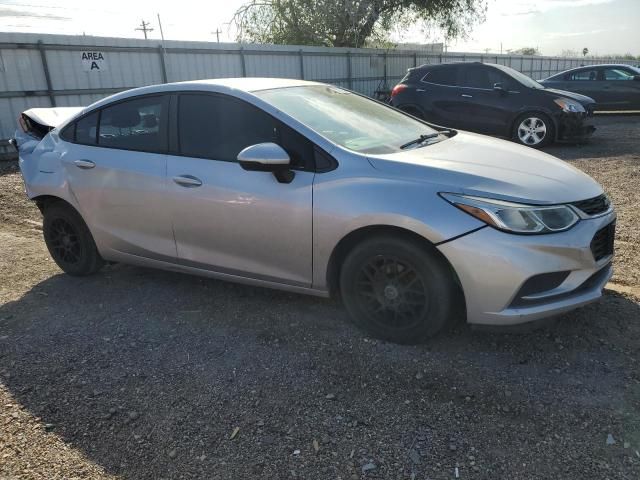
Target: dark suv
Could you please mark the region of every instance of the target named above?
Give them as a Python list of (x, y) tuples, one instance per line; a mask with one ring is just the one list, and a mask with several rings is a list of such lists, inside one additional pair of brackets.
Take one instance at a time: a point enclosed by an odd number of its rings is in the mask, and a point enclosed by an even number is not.
[(555, 140), (584, 138), (596, 129), (587, 122), (593, 112), (594, 100), (589, 97), (565, 91), (546, 88), (520, 72), (501, 65), (474, 62), (422, 66), (410, 69), (399, 84), (395, 86), (391, 94), (391, 105), (417, 117), (443, 126), (512, 138), (519, 143), (533, 147), (541, 147)]

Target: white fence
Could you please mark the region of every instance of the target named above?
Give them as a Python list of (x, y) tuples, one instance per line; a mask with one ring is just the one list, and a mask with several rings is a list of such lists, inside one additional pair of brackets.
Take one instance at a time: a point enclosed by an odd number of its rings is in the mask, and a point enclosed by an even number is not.
[(443, 63), (455, 61), (475, 61), (497, 63), (509, 66), (535, 79), (540, 79), (570, 68), (586, 64), (605, 63), (597, 59), (457, 53), (431, 53), (423, 51), (360, 49), (242, 44), (224, 44), (204, 42), (165, 41), (161, 46), (157, 40), (15, 33), (0, 33), (0, 154), (9, 152), (8, 140), (14, 132), (19, 112), (34, 107), (87, 105), (111, 93), (143, 85), (208, 78), (255, 76), (296, 78), (321, 81), (338, 85), (372, 96), (379, 92), (387, 91), (404, 76), (408, 68), (427, 63)]

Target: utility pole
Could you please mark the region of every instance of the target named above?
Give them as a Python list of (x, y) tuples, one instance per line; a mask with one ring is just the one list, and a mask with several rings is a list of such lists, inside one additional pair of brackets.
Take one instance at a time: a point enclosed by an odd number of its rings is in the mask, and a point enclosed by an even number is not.
[(145, 39), (147, 39), (147, 32), (150, 32), (154, 30), (154, 29), (149, 27), (150, 23), (143, 20), (141, 22), (141, 27), (134, 29), (138, 31), (143, 31)]
[(217, 29), (213, 32), (212, 33), (216, 35), (217, 41), (217, 43), (221, 43), (220, 42), (219, 34), (223, 32), (218, 28), (215, 28)]
[(162, 25), (159, 13), (158, 12), (157, 17), (159, 26), (161, 37), (163, 43), (164, 45), (164, 37)]

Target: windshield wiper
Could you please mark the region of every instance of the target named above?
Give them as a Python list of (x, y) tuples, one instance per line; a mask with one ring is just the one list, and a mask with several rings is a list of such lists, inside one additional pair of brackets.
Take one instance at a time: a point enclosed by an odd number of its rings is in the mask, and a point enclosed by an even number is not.
[(425, 134), (421, 135), (417, 138), (400, 146), (400, 149), (404, 149), (410, 146), (423, 143), (427, 140), (438, 137), (440, 135), (448, 135), (453, 132), (450, 130), (443, 130), (429, 134)]

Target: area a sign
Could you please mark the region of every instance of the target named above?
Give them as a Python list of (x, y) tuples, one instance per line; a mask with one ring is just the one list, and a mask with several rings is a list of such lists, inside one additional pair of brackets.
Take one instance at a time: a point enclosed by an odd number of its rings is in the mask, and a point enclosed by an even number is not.
[(107, 69), (107, 65), (104, 53), (97, 51), (81, 51), (82, 59), (81, 57), (83, 70), (89, 72), (99, 72)]

